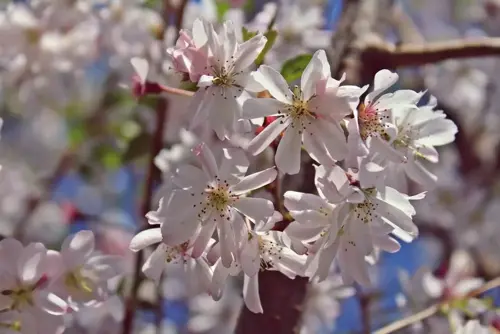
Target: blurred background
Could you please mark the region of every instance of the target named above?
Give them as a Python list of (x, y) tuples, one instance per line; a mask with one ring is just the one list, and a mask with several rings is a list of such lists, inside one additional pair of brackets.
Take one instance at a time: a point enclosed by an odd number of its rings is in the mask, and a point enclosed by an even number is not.
[[(171, 70), (166, 48), (173, 45), (180, 27), (190, 29), (194, 18), (201, 17), (217, 24), (227, 19), (252, 31), (265, 31), (271, 24), (279, 32), (275, 45), (266, 55), (265, 63), (280, 69), (288, 59), (323, 48), (334, 58), (339, 41), (366, 43), (375, 41), (414, 45), (459, 39), (466, 40), (500, 35), (500, 0), (422, 0), (372, 1), (378, 10), (375, 19), (365, 18), (370, 30), (360, 35), (339, 36), (348, 19), (341, 19), (349, 3), (362, 1), (334, 0), (285, 0), (274, 2), (259, 0), (144, 0), (1, 0), (0, 5), (0, 109), (3, 122), (0, 145), (0, 235), (15, 237), (25, 242), (40, 241), (50, 247), (58, 248), (64, 237), (82, 229), (93, 229), (100, 252), (125, 256), (133, 272), (133, 255), (128, 249), (128, 243), (143, 222), (144, 187), (151, 151), (151, 137), (157, 121), (154, 110), (156, 101), (136, 98), (132, 93), (134, 71), (129, 61), (133, 56), (146, 57), (152, 65), (149, 75), (167, 85), (181, 88), (181, 80)], [(424, 294), (431, 296), (429, 279), (447, 277), (448, 291), (457, 281), (456, 277), (476, 277), (486, 280), (499, 276), (500, 156), (500, 58), (491, 56), (448, 60), (433, 64), (423, 60), (422, 66), (398, 67), (400, 89), (427, 90), (438, 99), (439, 105), (460, 129), (456, 142), (441, 150), (441, 161), (434, 168), (439, 183), (416, 208), (421, 237), (395, 254), (381, 254), (378, 266), (372, 266), (373, 289), (357, 290), (361, 294), (352, 298), (353, 288), (342, 286), (340, 278), (335, 275), (325, 282), (308, 287), (302, 333), (359, 333), (380, 327), (404, 316), (428, 302), (416, 300)], [(217, 303), (191, 286), (189, 279), (180, 271), (167, 271), (161, 285), (163, 333), (232, 333), (242, 302), (239, 280), (228, 286), (223, 299)], [(181, 130), (186, 124), (186, 97), (169, 95), (165, 100), (168, 110), (162, 149), (155, 159), (156, 174), (166, 173), (182, 156), (192, 137)], [(66, 333), (119, 333), (124, 311), (123, 302), (119, 295), (97, 309), (82, 310), (71, 318)], [(140, 288), (140, 301), (136, 316), (137, 333), (154, 333), (156, 286), (145, 280)], [(406, 331), (446, 333), (445, 324), (433, 324), (429, 321)], [(489, 296), (498, 301), (499, 293), (494, 289)], [(153, 196), (153, 208), (158, 199)]]

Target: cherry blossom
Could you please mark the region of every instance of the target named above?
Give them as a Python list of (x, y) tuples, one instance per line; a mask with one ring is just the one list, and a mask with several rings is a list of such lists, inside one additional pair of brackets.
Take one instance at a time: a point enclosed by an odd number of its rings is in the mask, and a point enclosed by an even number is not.
[(301, 86), (290, 90), (284, 78), (273, 68), (263, 65), (254, 76), (255, 80), (261, 84), (275, 99), (265, 98), (250, 99), (245, 102), (243, 109), (243, 118), (251, 119), (268, 116), (277, 116), (276, 120), (271, 123), (248, 144), (248, 151), (255, 155), (263, 151), (280, 133), (284, 132), (276, 153), (276, 165), (280, 171), (290, 174), (297, 174), (300, 170), (300, 152), (302, 144), (311, 156), (319, 162), (327, 164), (344, 158), (347, 154), (347, 145), (344, 133), (340, 125), (341, 120), (350, 113), (357, 104), (362, 91), (356, 86), (339, 86), (343, 79), (338, 81), (330, 77), (330, 67), (323, 50), (319, 50), (313, 56), (301, 77)]

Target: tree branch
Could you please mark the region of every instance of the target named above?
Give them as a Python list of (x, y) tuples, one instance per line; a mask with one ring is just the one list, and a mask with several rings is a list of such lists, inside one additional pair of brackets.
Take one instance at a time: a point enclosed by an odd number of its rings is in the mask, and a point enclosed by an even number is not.
[[(374, 332), (373, 334), (389, 334), (413, 324), (423, 320), (435, 314), (440, 310), (442, 306), (447, 304), (450, 301), (444, 301), (433, 305), (425, 309), (406, 318), (401, 319), (388, 325)], [(483, 293), (500, 286), (500, 277), (498, 277), (486, 283), (479, 288), (472, 291), (464, 297), (467, 298), (477, 297)]]
[(457, 59), (492, 56), (500, 56), (500, 38), (490, 37), (485, 38), (463, 39), (415, 44), (404, 44), (397, 46), (393, 44), (380, 41), (368, 43), (364, 47), (364, 59), (371, 59), (372, 62), (381, 61), (388, 64), (392, 68), (411, 66), (418, 66), (435, 63), (451, 59)]
[[(159, 179), (159, 173), (154, 163), (154, 159), (163, 147), (163, 139), (164, 129), (166, 122), (168, 103), (167, 99), (159, 97), (156, 109), (157, 118), (156, 123), (156, 128), (152, 139), (149, 163), (144, 190), (142, 198), (142, 203), (140, 212), (143, 217), (148, 213), (151, 207), (152, 198), (155, 181)], [(137, 253), (135, 260), (133, 281), (130, 296), (127, 302), (125, 317), (123, 324), (123, 334), (131, 334), (133, 329), (133, 325), (137, 301), (138, 290), (143, 279), (141, 272), (141, 267), (144, 260), (144, 251), (142, 250)]]

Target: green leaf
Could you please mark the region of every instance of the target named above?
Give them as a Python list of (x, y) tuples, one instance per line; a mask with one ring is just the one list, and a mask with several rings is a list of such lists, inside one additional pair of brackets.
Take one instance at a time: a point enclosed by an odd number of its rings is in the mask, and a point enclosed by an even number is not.
[(216, 4), (217, 11), (217, 15), (219, 22), (222, 22), (226, 13), (231, 7), (229, 2), (227, 1), (217, 1)]
[(242, 33), (243, 41), (247, 41), (258, 34), (258, 32), (253, 32), (248, 30), (246, 27), (242, 27)]
[(130, 162), (141, 157), (145, 155), (149, 152), (149, 147), (151, 144), (152, 135), (146, 132), (142, 132), (136, 137), (130, 141), (128, 147), (124, 153), (121, 160), (125, 163)]
[(263, 49), (255, 61), (255, 63), (257, 66), (261, 65), (264, 61), (265, 56), (270, 49), (271, 49), (275, 42), (278, 35), (278, 34), (277, 30), (269, 30), (263, 35), (267, 37), (267, 41)]
[(68, 133), (68, 138), (70, 147), (75, 148), (79, 146), (85, 139), (87, 135), (87, 133), (84, 122), (79, 121), (75, 124), (71, 125), (71, 126)]
[(190, 91), (195, 92), (198, 90), (197, 83), (189, 81), (182, 81), (179, 88), (182, 89)]
[(283, 65), (280, 72), (287, 82), (290, 83), (300, 78), (304, 70), (310, 61), (313, 55), (307, 54), (303, 54), (295, 57), (286, 61)]
[(107, 144), (103, 144), (96, 147), (94, 153), (99, 161), (105, 168), (110, 169), (115, 169), (121, 166), (121, 158), (120, 153), (116, 148), (111, 145)]

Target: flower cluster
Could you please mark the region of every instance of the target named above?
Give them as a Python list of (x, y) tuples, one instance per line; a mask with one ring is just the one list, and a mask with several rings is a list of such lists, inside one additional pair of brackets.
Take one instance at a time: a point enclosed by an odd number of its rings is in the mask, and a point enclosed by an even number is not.
[(112, 293), (108, 284), (113, 279), (120, 276), (123, 272), (120, 258), (114, 256), (97, 254), (94, 249), (95, 242), (93, 233), (89, 231), (81, 231), (65, 239), (60, 251), (48, 250), (42, 243), (34, 243), (24, 246), (18, 241), (12, 238), (3, 239), (0, 244), (0, 327), (11, 333), (17, 332), (34, 334), (59, 333), (65, 328), (64, 315), (73, 311), (77, 311), (82, 307), (97, 307), (107, 300)]
[[(278, 71), (267, 65), (255, 67), (254, 62), (266, 44), (266, 37), (259, 33), (243, 42), (230, 22), (226, 22), (219, 32), (208, 22), (198, 19), (191, 30), (182, 30), (175, 47), (167, 50), (175, 70), (198, 87), (189, 106), (193, 116), (189, 129), (193, 131), (208, 126), (219, 138), (210, 148), (205, 141), (190, 146), (194, 159), (172, 165), (161, 189), (159, 209), (148, 213), (147, 218), (152, 227), (137, 234), (130, 246), (134, 252), (154, 244), (159, 244), (143, 266), (144, 275), (159, 280), (165, 264), (179, 264), (194, 272), (202, 288), (216, 300), (220, 298), (227, 277), (244, 273), (243, 295), (246, 306), (253, 312), (263, 312), (259, 294), (259, 271), (276, 270), (291, 278), (304, 275), (318, 281), (326, 279), (335, 260), (345, 283), (371, 284), (367, 265), (377, 260), (379, 251), (398, 252), (400, 245), (396, 238), (409, 242), (418, 236), (418, 229), (412, 220), (416, 212), (411, 202), (421, 200), (437, 181), (428, 164), (438, 162), (438, 147), (452, 142), (458, 129), (437, 107), (434, 99), (423, 92), (393, 89), (399, 75), (388, 70), (381, 70), (375, 76), (372, 86), (359, 87), (344, 84), (345, 76), (338, 80), (332, 77), (325, 50), (316, 51), (303, 71), (299, 85), (292, 87)], [(282, 195), (279, 191), (284, 176), (301, 173), (310, 160), (303, 158), (302, 150), (306, 151), (314, 164), (316, 194), (289, 190)], [(251, 158), (274, 149), (272, 167), (248, 175)], [(410, 195), (407, 177), (419, 185), (425, 191)]]

